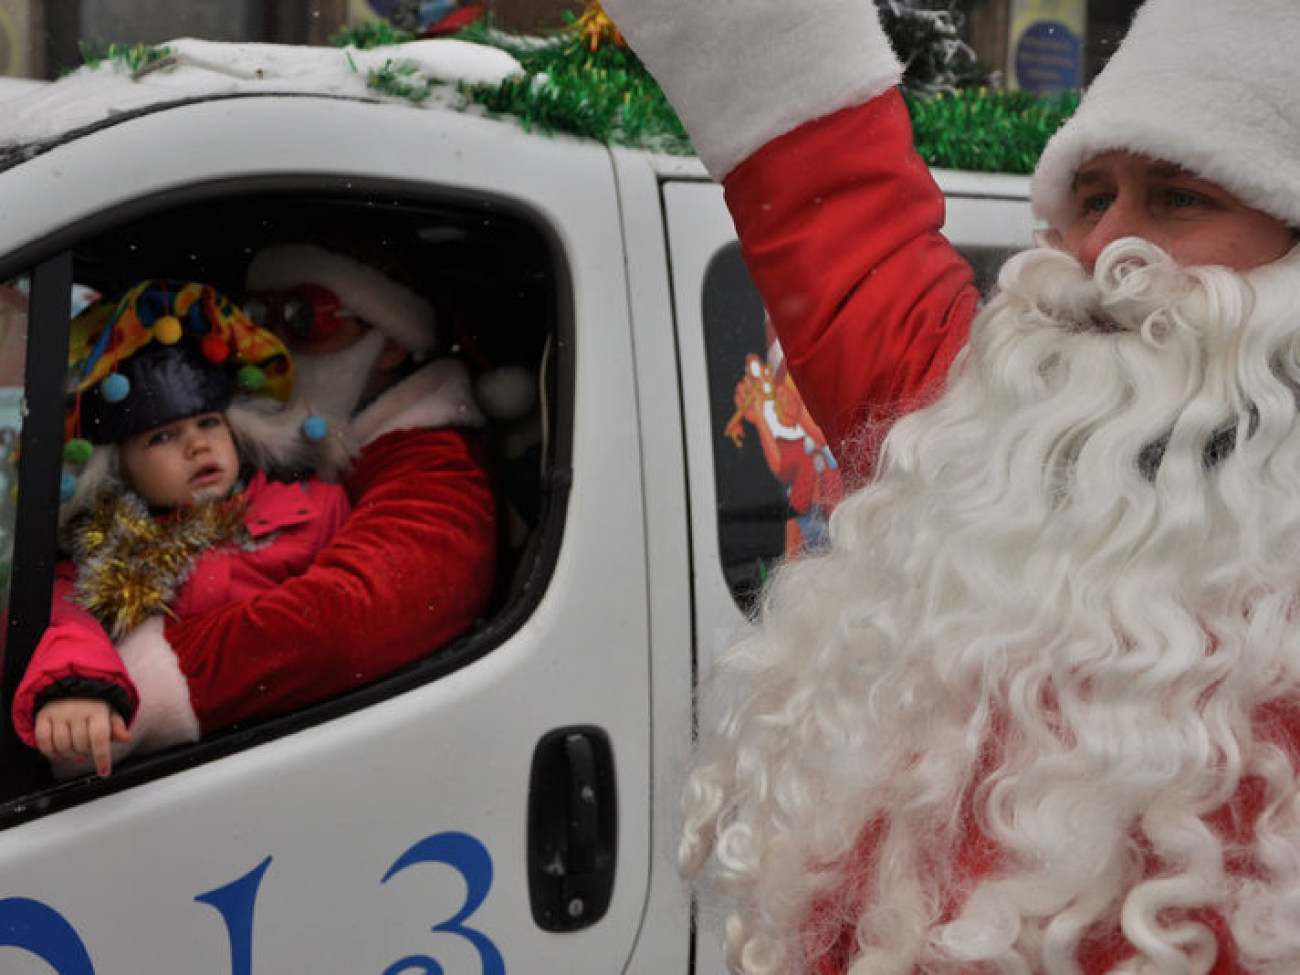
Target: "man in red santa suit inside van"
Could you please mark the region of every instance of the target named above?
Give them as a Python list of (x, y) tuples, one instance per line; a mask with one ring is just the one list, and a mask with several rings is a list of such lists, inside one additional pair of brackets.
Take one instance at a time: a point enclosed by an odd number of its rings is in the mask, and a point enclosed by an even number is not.
[(869, 0), (607, 0), (605, 6), (672, 99), (710, 171), (723, 182), (747, 258), (804, 397), (844, 463), (872, 478), (835, 511), (830, 551), (786, 566), (769, 589), (758, 624), (708, 678), (701, 749), (686, 789), (682, 860), (708, 906), (722, 911), (730, 966), (744, 973), (1079, 972), (1300, 972), (1300, 254), (1292, 250), (1300, 215), (1300, 7), (1292, 0), (1148, 0), (1121, 48), (1041, 158), (1031, 188), (1046, 245), (1011, 259), (983, 311), (968, 268), (942, 237), (943, 200), (913, 147), (895, 60)]
[(351, 255), (305, 243), (285, 243), (260, 250), (248, 268), (248, 309), (283, 336), (293, 353), (300, 386), (315, 412), (330, 419), (328, 436), (344, 438), (358, 453), (344, 480), (354, 511), (306, 573), (234, 606), (177, 620), (151, 619), (118, 645), (141, 697), (130, 744), (115, 746), (115, 757), (187, 741), (244, 720), (268, 717), (306, 706), (366, 685), (444, 646), (474, 626), (492, 593), (497, 555), (496, 501), (479, 429), (484, 421), (461, 364), (437, 354), (440, 324), (434, 306), (399, 278)]

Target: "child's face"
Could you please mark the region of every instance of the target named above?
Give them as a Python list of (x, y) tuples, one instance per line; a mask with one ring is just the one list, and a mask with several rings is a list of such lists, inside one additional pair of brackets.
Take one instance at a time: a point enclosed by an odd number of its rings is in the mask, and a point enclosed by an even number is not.
[(183, 419), (137, 434), (120, 444), (123, 471), (132, 488), (150, 505), (156, 507), (171, 507), (227, 497), (238, 479), (240, 462), (229, 428), (222, 412), (208, 412)]

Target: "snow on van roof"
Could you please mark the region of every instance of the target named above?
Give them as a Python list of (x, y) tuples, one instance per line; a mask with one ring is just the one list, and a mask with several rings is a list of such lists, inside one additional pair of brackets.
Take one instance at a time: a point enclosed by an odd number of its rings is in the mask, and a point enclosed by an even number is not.
[(372, 75), (386, 70), (424, 81), (443, 82), (429, 86), (426, 103), (461, 106), (455, 83), (496, 84), (524, 72), (516, 58), (499, 48), (453, 39), (428, 39), (368, 49), (209, 41), (188, 38), (167, 42), (168, 56), (136, 71), (110, 58), (7, 99), (0, 123), (0, 148), (38, 145), (116, 116), (163, 104), (217, 96), (262, 93), (324, 94), (345, 97), (410, 101), (399, 95), (389, 95), (367, 83)]

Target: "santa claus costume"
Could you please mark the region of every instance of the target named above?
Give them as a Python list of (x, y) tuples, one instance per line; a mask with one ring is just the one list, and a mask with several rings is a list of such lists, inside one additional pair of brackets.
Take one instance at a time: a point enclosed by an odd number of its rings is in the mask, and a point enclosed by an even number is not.
[[(141, 696), (131, 744), (115, 747), (115, 754), (185, 741), (248, 719), (269, 717), (328, 699), (366, 685), (447, 645), (477, 623), (493, 591), (497, 553), (496, 502), (487, 457), (477, 433), (483, 421), (464, 370), (452, 360), (433, 358), (369, 401), (349, 421), (339, 416), (357, 405), (362, 383), (345, 383), (354, 399), (312, 405), (331, 418), (331, 429), (345, 428), (360, 451), (342, 479), (354, 511), (306, 571), (276, 587), (222, 609), (178, 619), (152, 618), (123, 639), (117, 647)], [(387, 338), (426, 360), (438, 337), (435, 311), (410, 288), (360, 261), (308, 245), (287, 245), (264, 253), (276, 277), (257, 278), (257, 261), (250, 270), (250, 289), (284, 288), (321, 279), (338, 306), (360, 317), (375, 337), (364, 341), (371, 358), (294, 356), (299, 375), (309, 398), (341, 377), (366, 376)]]
[[(687, 791), (682, 863), (723, 913), (730, 966), (745, 973), (1076, 972), (1287, 972), (1300, 970), (1300, 420), (1296, 254), (1240, 275), (1219, 267), (1180, 268), (1154, 246), (1132, 239), (1111, 246), (1088, 275), (1075, 259), (1049, 248), (1016, 257), (1001, 274), (998, 296), (979, 317), (969, 270), (941, 236), (942, 198), (913, 149), (895, 61), (869, 2), (609, 0), (606, 7), (672, 98), (707, 166), (724, 184), (747, 258), (805, 398), (841, 456), (872, 466), (881, 434), (902, 413), (885, 442), (874, 481), (836, 510), (829, 553), (786, 567), (768, 593), (760, 627), (724, 659), (705, 687), (710, 720)], [(1174, 162), (1289, 225), (1300, 225), (1295, 5), (1284, 0), (1149, 0), (1122, 48), (1044, 155), (1033, 183), (1035, 212), (1057, 231), (1074, 219), (1065, 206), (1079, 164), (1116, 149)]]

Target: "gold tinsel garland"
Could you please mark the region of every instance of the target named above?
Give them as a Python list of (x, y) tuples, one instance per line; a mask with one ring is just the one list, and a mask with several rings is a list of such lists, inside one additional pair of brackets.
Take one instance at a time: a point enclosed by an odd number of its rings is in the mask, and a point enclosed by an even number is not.
[(598, 0), (588, 0), (583, 13), (573, 23), (571, 29), (589, 51), (596, 52), (603, 44), (610, 44), (623, 48), (627, 48), (627, 42), (614, 22), (603, 9)]
[(78, 570), (74, 587), (74, 600), (98, 619), (115, 641), (152, 615), (171, 612), (170, 605), (200, 553), (225, 544), (251, 549), (252, 542), (244, 522), (244, 503), (206, 502), (158, 518), (150, 514), (143, 500), (133, 492), (107, 488), (91, 510), (73, 518), (66, 530), (67, 545)]

